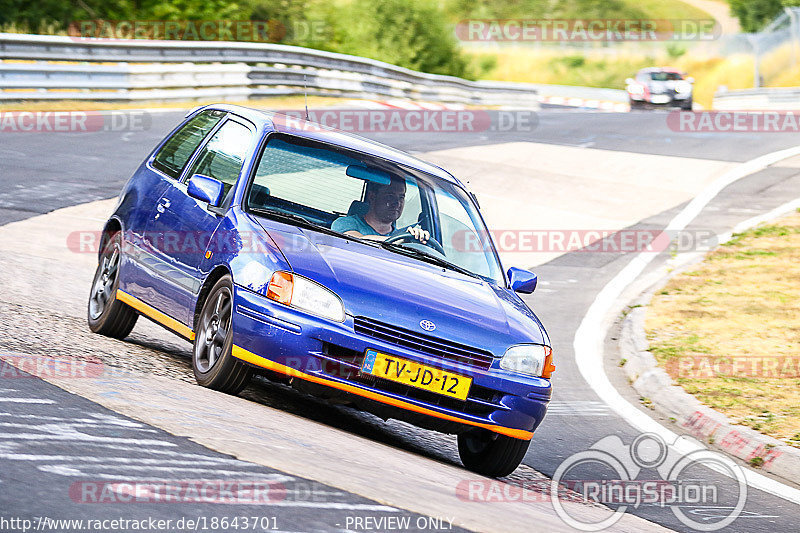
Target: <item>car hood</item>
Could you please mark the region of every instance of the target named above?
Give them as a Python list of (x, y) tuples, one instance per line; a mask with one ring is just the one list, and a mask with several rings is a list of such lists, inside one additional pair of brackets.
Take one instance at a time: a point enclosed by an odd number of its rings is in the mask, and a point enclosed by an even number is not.
[(497, 356), (502, 355), (509, 345), (528, 342), (550, 344), (540, 321), (516, 294), (492, 283), (410, 258), (384, 249), (270, 220), (256, 217), (281, 250), (294, 271), (331, 289), (341, 297), (348, 315), (366, 317), (421, 333), (420, 320), (431, 320), (436, 326), (435, 335), (441, 338), (488, 349)]

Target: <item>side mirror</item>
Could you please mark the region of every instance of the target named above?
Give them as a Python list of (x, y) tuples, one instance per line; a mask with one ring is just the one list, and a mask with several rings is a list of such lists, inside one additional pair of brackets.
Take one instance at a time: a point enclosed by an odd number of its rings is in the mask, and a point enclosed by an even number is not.
[(684, 80), (691, 84), (693, 84), (695, 83), (695, 79), (692, 77), (688, 77)]
[(209, 207), (219, 207), (223, 199), (224, 187), (222, 182), (213, 178), (199, 174), (195, 174), (189, 179), (187, 190), (188, 195), (198, 200), (208, 203)]
[(634, 83), (634, 79), (632, 78), (626, 78), (625, 83), (628, 85), (630, 85)]
[(514, 267), (510, 267), (507, 273), (511, 287), (515, 292), (527, 294), (533, 293), (537, 285), (538, 280), (537, 275), (527, 270)]

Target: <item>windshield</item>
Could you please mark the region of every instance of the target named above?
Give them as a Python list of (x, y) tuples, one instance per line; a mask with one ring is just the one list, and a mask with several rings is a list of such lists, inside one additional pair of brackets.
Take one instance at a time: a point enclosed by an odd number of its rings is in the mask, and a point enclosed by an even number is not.
[(673, 81), (682, 80), (683, 78), (681, 74), (676, 72), (667, 72), (663, 71), (661, 72), (655, 72), (651, 73), (651, 79), (655, 81)]
[[(388, 250), (422, 261), (473, 274), (503, 285), (502, 271), (494, 249), (487, 237), (488, 232), (467, 192), (455, 185), (432, 175), (372, 156), (281, 134), (271, 134), (259, 161), (246, 200), (246, 209), (267, 217), (271, 214), (299, 216), (309, 223), (306, 227), (361, 240), (374, 244), (381, 243)], [(416, 237), (408, 228), (424, 230), (428, 239)]]

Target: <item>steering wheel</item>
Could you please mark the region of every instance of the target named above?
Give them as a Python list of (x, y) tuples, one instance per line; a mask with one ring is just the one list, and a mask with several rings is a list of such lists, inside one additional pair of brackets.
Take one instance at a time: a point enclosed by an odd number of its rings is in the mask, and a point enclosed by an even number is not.
[(438, 241), (431, 237), (429, 237), (425, 243), (419, 241), (410, 233), (407, 231), (396, 235), (392, 236), (383, 241), (384, 243), (389, 244), (400, 242), (409, 242), (416, 241), (422, 244), (429, 246), (444, 256), (446, 254), (443, 247)]

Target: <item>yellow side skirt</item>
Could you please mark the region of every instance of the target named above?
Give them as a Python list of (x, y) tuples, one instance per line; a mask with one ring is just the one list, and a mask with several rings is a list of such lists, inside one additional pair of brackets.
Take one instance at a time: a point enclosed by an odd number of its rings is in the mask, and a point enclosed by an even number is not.
[(195, 333), (187, 326), (127, 293), (117, 288), (116, 298), (126, 304), (132, 307), (141, 313), (158, 322), (188, 339), (193, 341), (195, 337)]

